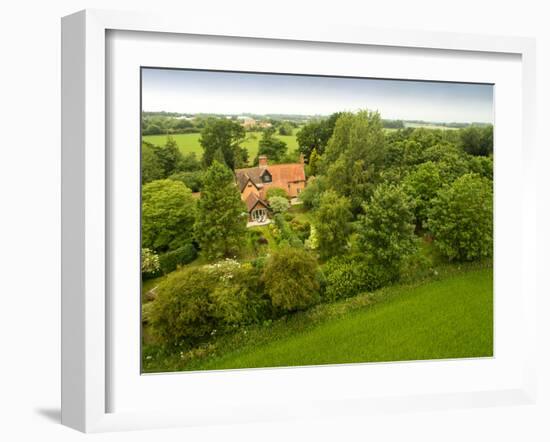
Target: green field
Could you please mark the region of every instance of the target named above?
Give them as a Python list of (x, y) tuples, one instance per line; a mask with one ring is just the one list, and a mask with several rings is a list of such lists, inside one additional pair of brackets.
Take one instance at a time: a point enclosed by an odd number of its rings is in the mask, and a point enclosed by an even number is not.
[[(197, 154), (200, 158), (202, 155), (202, 148), (199, 142), (200, 137), (200, 133), (194, 133), (190, 134), (177, 134), (171, 135), (176, 142), (181, 152), (186, 154), (193, 152)], [(242, 145), (244, 147), (248, 149), (249, 155), (249, 159), (252, 160), (256, 157), (258, 150), (258, 143), (262, 136), (261, 132), (247, 132), (246, 137)], [(168, 135), (148, 135), (143, 137), (143, 141), (145, 141), (158, 146), (164, 146), (166, 142)], [(277, 135), (275, 136), (286, 143), (288, 148), (288, 152), (294, 151), (298, 146), (295, 135), (281, 136), (283, 135)]]
[[(371, 362), (493, 356), (493, 314), (492, 269), (483, 269), (450, 276), (415, 287), (398, 286), (381, 291), (379, 295), (382, 299), (372, 305), (367, 305), (341, 317), (326, 321), (297, 333), (285, 333), (281, 337), (271, 331), (271, 336), (266, 339), (250, 340), (240, 348), (204, 359), (201, 363), (193, 365), (192, 369), (224, 369)], [(292, 324), (286, 324), (287, 330), (292, 328)]]

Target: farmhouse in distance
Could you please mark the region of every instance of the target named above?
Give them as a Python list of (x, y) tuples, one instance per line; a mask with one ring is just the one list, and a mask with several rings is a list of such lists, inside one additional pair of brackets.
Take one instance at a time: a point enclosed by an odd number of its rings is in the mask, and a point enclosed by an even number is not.
[(236, 169), (235, 173), (238, 187), (241, 194), (241, 198), (246, 204), (249, 217), (249, 221), (264, 222), (267, 218), (270, 210), (267, 201), (267, 190), (271, 188), (278, 188), (284, 190), (289, 198), (296, 198), (305, 187), (306, 183), (304, 164), (304, 158), (301, 154), (299, 162), (293, 163), (269, 165), (267, 156), (261, 155), (259, 158), (259, 165), (256, 167)]

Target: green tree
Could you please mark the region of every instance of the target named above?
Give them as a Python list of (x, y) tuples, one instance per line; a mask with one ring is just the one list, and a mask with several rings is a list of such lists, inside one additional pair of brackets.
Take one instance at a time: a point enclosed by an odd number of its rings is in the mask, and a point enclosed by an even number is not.
[(179, 172), (171, 175), (167, 178), (169, 179), (182, 182), (189, 188), (194, 192), (198, 192), (201, 190), (204, 178), (204, 171), (193, 171), (191, 172)]
[(196, 237), (205, 256), (210, 259), (216, 259), (235, 255), (246, 236), (246, 224), (247, 220), (246, 209), (235, 183), (233, 173), (225, 166), (214, 160), (211, 166), (207, 169), (198, 205), (198, 214), (195, 226)]
[(166, 177), (178, 171), (180, 166), (180, 163), (182, 159), (182, 155), (175, 140), (170, 136), (168, 136), (164, 147), (158, 149), (157, 153), (158, 157), (163, 169), (163, 177)]
[(258, 156), (263, 155), (267, 156), (271, 160), (277, 162), (281, 160), (287, 151), (287, 147), (286, 143), (279, 139), (274, 136), (275, 132), (274, 128), (271, 127), (264, 130), (261, 138), (259, 142)]
[(404, 180), (404, 187), (406, 191), (412, 198), (415, 204), (415, 210), (416, 224), (420, 227), (424, 226), (428, 218), (428, 211), (431, 205), (431, 202), (435, 197), (443, 184), (440, 175), (440, 169), (435, 163), (428, 161), (417, 166)]
[(358, 236), (359, 248), (367, 257), (369, 261), (384, 268), (392, 280), (398, 276), (401, 264), (406, 257), (414, 253), (417, 248), (417, 242), (414, 232), (414, 219), (413, 204), (402, 187), (388, 184), (381, 184), (376, 189), (368, 204), (364, 205), (365, 216), (361, 216), (358, 228)]
[(310, 156), (313, 150), (316, 149), (318, 155), (322, 155), (333, 132), (336, 122), (342, 113), (334, 113), (328, 119), (310, 121), (299, 130), (296, 135), (297, 141), (299, 146), (299, 150), (304, 156), (306, 163), (309, 163)]
[(293, 125), (288, 122), (284, 122), (279, 126), (279, 130), (278, 131), (279, 135), (288, 136), (292, 135), (293, 133)]
[(163, 178), (164, 173), (163, 166), (161, 163), (157, 154), (158, 148), (152, 144), (144, 142), (142, 143), (141, 156), (141, 181), (143, 185), (150, 182), (156, 180)]
[(357, 212), (361, 209), (361, 205), (370, 197), (375, 186), (380, 180), (380, 174), (383, 169), (385, 160), (385, 139), (380, 116), (377, 112), (361, 111), (356, 114), (342, 114), (338, 119), (332, 136), (323, 155), (321, 170), (326, 172), (329, 187), (341, 195), (349, 198), (352, 206), (352, 211)]
[(434, 237), (434, 245), (450, 260), (475, 260), (492, 255), (493, 235), (493, 195), (491, 182), (474, 174), (467, 174), (457, 179), (451, 186), (441, 189), (429, 211), (428, 226)]
[(188, 188), (181, 182), (166, 179), (154, 181), (144, 185), (142, 189), (142, 246), (160, 252), (177, 249), (191, 242), (193, 234), (193, 225), (196, 214), (196, 202)]
[(293, 311), (303, 309), (320, 301), (319, 292), (320, 286), (318, 281), (319, 269), (316, 261), (310, 253), (299, 248), (286, 247), (274, 251), (269, 257), (264, 270), (263, 277), (266, 291), (271, 300), (273, 306), (284, 311)]
[(201, 132), (201, 136), (199, 141), (203, 149), (203, 161), (206, 167), (209, 167), (215, 159), (216, 152), (220, 151), (225, 164), (232, 169), (234, 169), (246, 163), (247, 159), (247, 150), (240, 147), (240, 143), (245, 139), (245, 131), (243, 127), (236, 122), (226, 119), (212, 118), (207, 120), (204, 127)]
[(318, 248), (320, 255), (324, 259), (344, 253), (346, 249), (348, 237), (350, 233), (350, 222), (352, 218), (352, 214), (350, 210), (351, 204), (347, 198), (339, 196), (335, 191), (330, 190), (325, 192), (321, 195), (319, 208), (315, 213), (315, 217), (314, 224), (317, 230)]
[(464, 151), (472, 155), (481, 156), (487, 156), (493, 153), (493, 126), (477, 127), (473, 126), (460, 130), (460, 139), (461, 145)]
[(316, 148), (313, 148), (310, 155), (309, 160), (307, 167), (308, 176), (314, 176), (318, 173), (319, 159), (320, 159)]

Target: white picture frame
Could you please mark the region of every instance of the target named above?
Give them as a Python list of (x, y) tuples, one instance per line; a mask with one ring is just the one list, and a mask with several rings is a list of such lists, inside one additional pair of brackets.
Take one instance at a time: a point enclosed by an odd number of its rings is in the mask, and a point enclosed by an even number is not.
[[(180, 35), (231, 37), (291, 42), (332, 43), (354, 46), (368, 45), (382, 48), (428, 49), (446, 51), (468, 51), (483, 57), (483, 53), (512, 54), (521, 57), (521, 205), (521, 252), (518, 258), (521, 269), (520, 303), (523, 314), (519, 321), (525, 336), (534, 336), (536, 311), (535, 256), (535, 179), (534, 168), (535, 42), (526, 38), (367, 29), (333, 26), (320, 29), (310, 26), (287, 30), (251, 23), (212, 23), (198, 19), (184, 25), (175, 17), (92, 10), (86, 10), (63, 18), (62, 25), (62, 354), (62, 423), (84, 432), (194, 425), (224, 422), (244, 422), (299, 417), (364, 414), (375, 410), (393, 411), (532, 403), (536, 395), (536, 374), (535, 339), (526, 340), (521, 362), (524, 369), (521, 385), (508, 388), (468, 391), (456, 393), (442, 391), (421, 395), (395, 394), (375, 397), (328, 397), (324, 400), (318, 398), (306, 406), (274, 404), (271, 408), (254, 407), (253, 400), (234, 408), (239, 414), (209, 413), (199, 408), (191, 416), (182, 406), (182, 411), (157, 410), (126, 412), (109, 412), (108, 397), (111, 387), (109, 373), (112, 356), (109, 352), (108, 329), (111, 318), (107, 298), (110, 230), (106, 227), (112, 201), (108, 191), (108, 166), (106, 121), (108, 117), (106, 69), (107, 55), (106, 34), (110, 31), (133, 31)], [(263, 381), (273, 375), (268, 369), (261, 374)]]

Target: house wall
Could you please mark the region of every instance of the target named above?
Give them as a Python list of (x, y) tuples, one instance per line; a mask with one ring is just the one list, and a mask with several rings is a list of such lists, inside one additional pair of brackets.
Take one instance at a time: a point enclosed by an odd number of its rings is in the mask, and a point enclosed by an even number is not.
[(295, 182), (289, 183), (289, 188), (287, 189), (287, 193), (288, 193), (290, 197), (296, 197), (299, 193), (299, 191), (303, 191), (303, 188), (304, 190), (306, 184), (304, 180), (299, 182)]
[(241, 194), (241, 198), (244, 202), (250, 194), (253, 194), (259, 196), (260, 194), (259, 190), (252, 184), (248, 182)]

